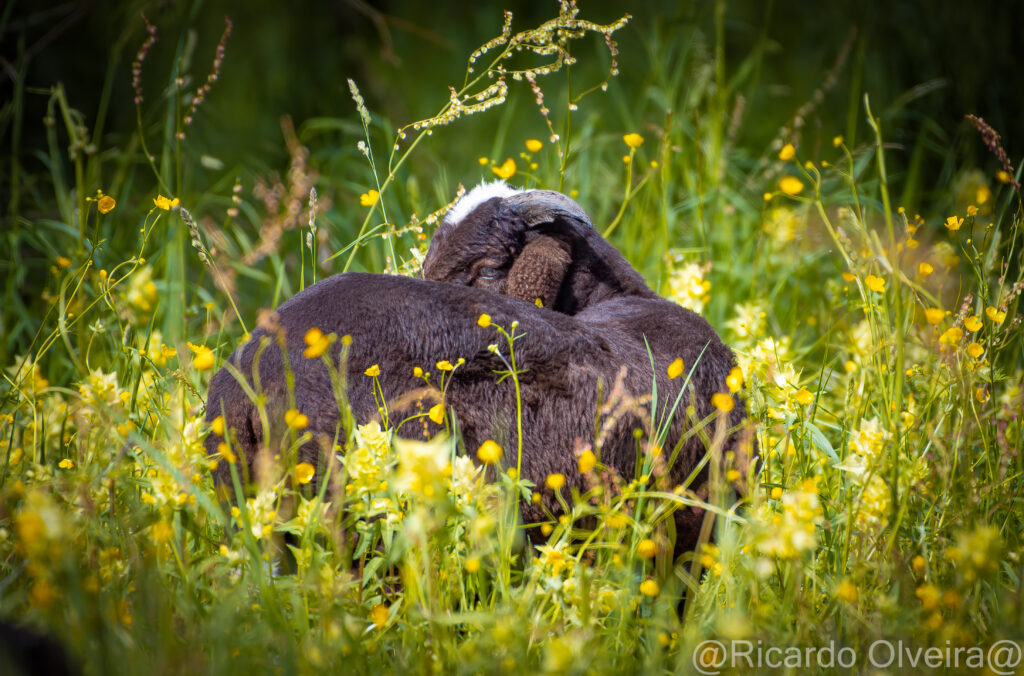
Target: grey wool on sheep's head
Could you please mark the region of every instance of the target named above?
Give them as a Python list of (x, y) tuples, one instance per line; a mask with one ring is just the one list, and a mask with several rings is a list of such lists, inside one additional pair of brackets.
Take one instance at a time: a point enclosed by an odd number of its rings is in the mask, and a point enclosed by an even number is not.
[(657, 298), (643, 279), (614, 248), (595, 231), (586, 213), (575, 201), (560, 193), (548, 190), (516, 190), (499, 181), (475, 187), (455, 205), (435, 234), (423, 265), (424, 279), (488, 289), (570, 315), (609, 298), (631, 296), (643, 298)]

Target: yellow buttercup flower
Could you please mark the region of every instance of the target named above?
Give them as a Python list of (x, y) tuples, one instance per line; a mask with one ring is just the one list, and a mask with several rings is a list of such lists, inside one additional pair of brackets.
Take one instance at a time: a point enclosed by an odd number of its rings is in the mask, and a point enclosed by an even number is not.
[(728, 394), (718, 392), (711, 395), (711, 404), (717, 409), (722, 412), (730, 412), (734, 407), (735, 403), (733, 397)]
[(454, 368), (450, 361), (446, 360), (441, 360), (436, 363), (436, 368), (441, 371), (450, 371), (454, 370)]
[(485, 313), (480, 315), (477, 321), (478, 326), (483, 327), (481, 328), (486, 328), (490, 326), (492, 321), (490, 315)]
[(387, 622), (390, 614), (389, 607), (385, 604), (377, 604), (371, 611), (371, 619), (375, 627), (379, 629), (383, 628)]
[(482, 156), (478, 158), (478, 163), (482, 166), (486, 166), (490, 161), (487, 157)]
[(802, 388), (796, 393), (795, 398), (798, 403), (805, 406), (813, 402), (814, 396), (810, 391), (805, 388)]
[(629, 133), (623, 136), (623, 140), (627, 146), (633, 149), (640, 147), (644, 142), (644, 138), (640, 135), (636, 133)]
[(475, 557), (471, 557), (466, 560), (465, 564), (465, 568), (468, 573), (473, 574), (479, 571), (481, 564), (479, 559)]
[(682, 358), (677, 358), (667, 367), (667, 374), (669, 379), (674, 379), (680, 376), (684, 370), (684, 363)]
[(97, 202), (97, 209), (102, 214), (107, 214), (114, 210), (116, 206), (116, 201), (111, 197), (107, 195), (103, 195)]
[(374, 364), (366, 369), (363, 374), (370, 377), (376, 377), (380, 375), (380, 368), (378, 364)]
[(653, 598), (658, 595), (660, 589), (656, 581), (652, 579), (645, 579), (640, 585), (639, 590), (642, 595)]
[(639, 556), (645, 559), (651, 559), (656, 555), (657, 549), (656, 543), (650, 539), (642, 539), (637, 546), (637, 552)]
[(979, 317), (977, 315), (973, 315), (965, 319), (964, 325), (966, 329), (972, 332), (978, 332), (982, 328), (983, 324)]
[(972, 358), (977, 359), (983, 355), (985, 350), (983, 346), (976, 342), (971, 342), (967, 347), (966, 351)]
[(964, 219), (956, 216), (951, 216), (946, 219), (945, 223), (945, 227), (951, 231), (957, 231), (963, 225)]
[(477, 454), (478, 459), (483, 463), (487, 465), (496, 464), (501, 458), (503, 454), (502, 448), (495, 442), (489, 439), (482, 443), (478, 449)]
[(786, 143), (780, 151), (778, 155), (778, 159), (785, 161), (791, 160), (795, 155), (795, 148), (792, 143)]
[(225, 428), (225, 420), (223, 416), (219, 414), (211, 423), (211, 431), (214, 435), (222, 437), (224, 436)]
[(836, 590), (836, 598), (850, 604), (856, 603), (858, 599), (858, 591), (856, 585), (847, 580), (843, 580), (838, 586)]
[(189, 348), (195, 355), (192, 361), (193, 366), (199, 371), (205, 371), (210, 369), (214, 366), (215, 360), (212, 350), (208, 347), (203, 345), (198, 345), (188, 342), (187, 344)]
[(566, 479), (565, 475), (560, 473), (553, 473), (546, 476), (545, 484), (549, 489), (557, 491), (565, 485)]
[(371, 189), (360, 195), (360, 205), (366, 207), (373, 206), (378, 200), (380, 195), (378, 191), (374, 189)]
[(737, 366), (731, 367), (731, 369), (726, 379), (726, 383), (731, 393), (736, 393), (742, 388), (744, 381), (742, 370)]
[(315, 469), (312, 464), (305, 462), (301, 462), (296, 465), (295, 470), (295, 477), (299, 484), (303, 484), (304, 485), (310, 483), (315, 473)]
[(940, 343), (952, 346), (957, 345), (963, 337), (963, 331), (957, 327), (951, 327), (942, 334), (939, 339)]
[(506, 180), (515, 175), (517, 168), (515, 161), (511, 158), (507, 158), (501, 165), (492, 166), (492, 172), (500, 178)]
[(992, 306), (988, 306), (985, 311), (986, 316), (992, 321), (998, 324), (1002, 324), (1005, 320), (1006, 316), (1006, 312), (998, 309)]
[(783, 192), (789, 195), (796, 195), (803, 191), (804, 185), (798, 178), (791, 176), (784, 176), (779, 182), (779, 189)]
[(330, 345), (330, 337), (324, 335), (320, 329), (315, 327), (308, 330), (304, 336), (304, 340), (307, 346), (303, 353), (304, 357), (310, 359), (320, 357), (327, 350)]
[(978, 211), (978, 208), (974, 205), (969, 205), (966, 210), (967, 215), (972, 217), (977, 215)]
[(926, 277), (933, 273), (933, 266), (926, 262), (921, 262), (918, 267), (918, 272), (922, 277)]
[(525, 143), (526, 148), (529, 152), (533, 153), (537, 152), (541, 150), (543, 145), (541, 141), (536, 139), (528, 139)]
[(285, 414), (284, 418), (287, 425), (296, 430), (301, 430), (306, 428), (309, 423), (308, 417), (297, 410), (293, 408), (288, 410)]
[(938, 308), (927, 308), (924, 313), (929, 324), (935, 325), (942, 321), (946, 314), (945, 310)]
[(581, 474), (586, 474), (593, 470), (596, 464), (596, 457), (591, 449), (587, 448), (583, 452), (578, 459), (578, 469)]
[(160, 209), (166, 211), (176, 207), (180, 204), (178, 198), (171, 199), (159, 194), (153, 201), (155, 206)]
[(58, 467), (62, 469), (66, 469), (68, 470), (74, 468), (74, 462), (68, 458), (64, 458), (58, 463)]
[(843, 144), (844, 139), (842, 135), (836, 135), (832, 140), (833, 145), (834, 147), (838, 147)]
[(883, 278), (873, 275), (868, 275), (864, 280), (867, 287), (874, 292), (881, 293), (885, 291), (885, 281)]
[(438, 403), (429, 409), (428, 418), (436, 424), (440, 425), (443, 423), (445, 415), (445, 408), (443, 403)]

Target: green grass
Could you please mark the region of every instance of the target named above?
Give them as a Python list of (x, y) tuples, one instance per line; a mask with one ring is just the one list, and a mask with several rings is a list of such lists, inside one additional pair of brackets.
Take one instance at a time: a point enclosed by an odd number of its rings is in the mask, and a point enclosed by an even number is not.
[[(522, 52), (499, 60), (507, 42), (482, 55), (465, 75), (456, 68), (409, 87), (408, 100), (425, 126), (375, 113), (378, 83), (354, 80), (352, 114), (280, 122), (288, 159), (278, 167), (230, 166), (207, 151), (205, 117), (226, 84), (222, 73), (193, 113), (192, 98), (207, 79), (223, 23), (198, 40), (157, 26), (160, 44), (142, 60), (144, 97), (137, 109), (124, 85), (130, 62), (108, 68), (97, 115), (83, 114), (59, 83), (44, 92), (19, 80), (2, 120), (11, 144), (5, 225), (0, 408), (0, 615), (55, 634), (89, 673), (197, 672), (689, 672), (702, 640), (743, 641), (800, 650), (850, 647), (864, 669), (875, 640), (902, 640), (912, 647), (984, 647), (1024, 636), (1022, 385), (1020, 160), (1005, 168), (966, 121), (956, 129), (914, 114), (920, 91), (886, 98), (862, 89), (863, 37), (836, 43), (831, 62), (797, 85), (808, 97), (790, 110), (771, 106), (769, 29), (755, 31), (738, 54), (725, 3), (713, 3), (701, 22), (673, 26), (637, 19), (609, 35), (645, 52), (641, 87), (612, 72), (639, 57), (610, 51), (599, 26), (587, 25), (565, 43), (577, 61), (536, 77), (546, 115), (529, 83), (510, 74), (485, 97), (494, 107), (449, 119), (448, 83), (460, 97), (492, 87), (486, 68), (533, 69), (555, 57)], [(257, 324), (257, 310), (274, 307), (317, 279), (346, 269), (414, 275), (439, 217), (464, 186), (505, 173), (513, 184), (559, 189), (573, 196), (655, 289), (706, 316), (736, 351), (749, 413), (759, 426), (760, 469), (723, 458), (705, 505), (717, 514), (714, 542), (674, 561), (666, 517), (696, 498), (656, 477), (609, 486), (594, 468), (594, 490), (579, 496), (558, 488), (557, 478), (533, 487), (507, 471), (489, 485), (452, 440), (402, 441), (373, 423), (358, 426), (311, 492), (304, 467), (274, 466), (255, 485), (217, 493), (211, 471), (232, 456), (205, 457), (204, 398), (209, 376)], [(554, 490), (564, 509), (543, 526), (549, 542), (533, 549), (522, 540), (517, 498)], [(133, 56), (145, 37), (134, 17), (120, 51)], [(551, 38), (534, 31), (516, 16), (509, 31), (537, 45)], [(27, 95), (48, 112), (43, 124), (25, 117)], [(302, 424), (284, 436), (282, 458), (293, 454)], [(226, 65), (236, 56), (237, 28), (226, 42)], [(21, 134), (40, 143), (31, 156), (20, 149)], [(478, 44), (502, 33), (496, 16)], [(514, 468), (519, 451), (507, 447), (501, 463)], [(889, 141), (918, 139), (912, 151)]]

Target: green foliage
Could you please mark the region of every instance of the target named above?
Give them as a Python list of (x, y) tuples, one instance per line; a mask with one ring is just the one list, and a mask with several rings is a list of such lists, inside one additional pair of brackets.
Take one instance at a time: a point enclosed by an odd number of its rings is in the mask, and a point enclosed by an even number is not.
[[(208, 25), (202, 4), (146, 21), (125, 12), (94, 115), (59, 82), (41, 91), (18, 76), (1, 120), (11, 145), (4, 238), (0, 411), (0, 614), (54, 633), (92, 673), (183, 672), (686, 671), (705, 638), (819, 649), (833, 640), (862, 656), (877, 638), (904, 639), (919, 646), (985, 645), (1022, 635), (1023, 364), (1020, 170), (982, 121), (970, 153), (946, 143), (955, 130), (915, 109), (931, 85), (901, 92), (863, 90), (872, 63), (864, 37), (839, 31), (827, 66), (779, 59), (767, 19), (758, 33), (741, 5), (738, 35), (723, 1), (665, 21), (612, 13), (596, 21), (563, 3), (555, 16), (493, 18), (458, 59), (426, 58), (438, 72), (426, 78), (410, 63), (399, 97), (416, 115), (387, 102), (372, 69), (337, 89), (352, 112), (293, 121), (258, 110), (238, 128), (280, 126), (284, 141), (279, 174), (231, 152), (222, 98), (256, 86), (251, 74), (229, 69), (248, 21)], [(594, 478), (587, 494), (569, 494), (556, 474), (539, 487), (517, 477), (520, 449), (461, 449), (443, 406), (421, 414), (448, 421), (450, 433), (430, 440), (400, 439), (388, 421), (346, 425), (337, 451), (317, 467), (293, 461), (305, 427), (302, 411), (291, 411), (279, 455), (248, 482), (224, 430), (201, 423), (207, 379), (268, 309), (325, 275), (348, 269), (416, 275), (431, 232), (466, 183), (498, 177), (523, 185), (565, 190), (585, 206), (597, 225), (663, 295), (706, 315), (735, 349), (740, 367), (730, 378), (758, 424), (761, 466), (725, 454), (706, 428), (713, 477), (707, 495), (665, 483), (656, 426), (638, 438), (638, 477), (631, 482), (608, 474), (593, 451), (580, 449), (580, 471)], [(697, 504), (718, 515), (711, 541), (673, 561), (670, 515)], [(517, 501), (545, 495), (563, 508), (538, 527), (549, 540), (535, 549), (523, 540)], [(772, 104), (771, 69), (801, 71), (793, 88), (806, 96), (790, 108)], [(510, 377), (518, 386), (515, 327), (492, 326)], [(233, 486), (216, 488), (211, 475), (221, 462), (232, 466)], [(321, 358), (334, 336), (310, 335), (308, 358)], [(216, 457), (206, 457), (202, 443), (208, 433), (226, 437)], [(892, 134), (921, 141), (906, 154), (888, 144)], [(423, 365), (443, 386), (450, 364)], [(124, 54), (132, 56), (140, 77), (130, 84)], [(346, 377), (373, 377), (335, 371), (339, 401)], [(480, 463), (504, 469), (485, 483)], [(25, 112), (44, 101), (41, 126)]]

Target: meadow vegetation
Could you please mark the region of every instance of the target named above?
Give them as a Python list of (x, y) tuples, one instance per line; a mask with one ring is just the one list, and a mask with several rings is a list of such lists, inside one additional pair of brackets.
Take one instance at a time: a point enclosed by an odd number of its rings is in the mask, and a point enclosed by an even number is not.
[[(348, 79), (349, 110), (282, 127), (288, 163), (279, 170), (232, 166), (205, 152), (199, 131), (238, 34), (229, 18), (196, 50), (195, 33), (169, 34), (154, 17), (126, 17), (130, 58), (106, 78), (130, 78), (131, 88), (105, 87), (98, 113), (85, 112), (58, 82), (45, 91), (17, 89), (1, 120), (11, 151), (6, 167), (0, 403), (0, 616), (54, 634), (89, 673), (207, 673), (689, 672), (696, 647), (708, 638), (818, 649), (832, 642), (864, 654), (877, 639), (902, 639), (917, 646), (985, 646), (1024, 635), (1024, 463), (1021, 421), (1024, 392), (1021, 162), (981, 117), (951, 122), (981, 150), (966, 160), (951, 146), (938, 173), (887, 134), (925, 90), (888, 102), (856, 87), (856, 38), (837, 45), (805, 102), (793, 110), (760, 109), (775, 130), (762, 146), (742, 142), (749, 102), (764, 96), (765, 41), (726, 61), (726, 3), (712, 3), (706, 28), (666, 34), (641, 16), (596, 20), (564, 1), (536, 24), (498, 13), (461, 70), (436, 74), (416, 122), (379, 115), (364, 83)], [(587, 493), (567, 492), (560, 474), (534, 486), (516, 475), (516, 447), (462, 447), (457, 431), (431, 439), (400, 439), (387, 421), (357, 421), (344, 428), (334, 455), (318, 466), (280, 462), (261, 468), (250, 485), (220, 491), (211, 477), (224, 462), (241, 478), (230, 443), (208, 458), (202, 440), (226, 431), (202, 422), (208, 379), (271, 308), (327, 275), (352, 270), (416, 276), (435, 225), (465, 188), (497, 177), (519, 186), (559, 189), (583, 204), (598, 227), (664, 296), (705, 315), (736, 352), (739, 369), (730, 378), (757, 424), (761, 464), (744, 466), (710, 441), (712, 488), (701, 500), (718, 518), (697, 550), (674, 560), (669, 516), (697, 498), (689, 487), (664, 485), (650, 431), (639, 430), (636, 480), (614, 476), (600, 462), (600, 439), (588, 440), (577, 469), (592, 478)], [(645, 108), (632, 107), (618, 42), (627, 31), (644, 31), (650, 61)], [(540, 525), (546, 544), (525, 542), (517, 505), (552, 492), (563, 510)], [(464, 125), (485, 142), (442, 171), (436, 159)], [(104, 127), (112, 91), (129, 96), (132, 113), (115, 132)], [(293, 456), (308, 421), (295, 410), (278, 456)], [(440, 354), (421, 374), (440, 388), (459, 364)], [(846, 116), (817, 116), (838, 89), (852, 91)], [(491, 324), (506, 356), (528, 338)], [(311, 331), (306, 358), (321, 358), (334, 337)], [(45, 98), (44, 119), (23, 118), (25, 96)], [(17, 150), (19, 133), (40, 128), (34, 155)], [(488, 464), (501, 469), (492, 483), (482, 477)], [(444, 422), (443, 406), (423, 413)]]

